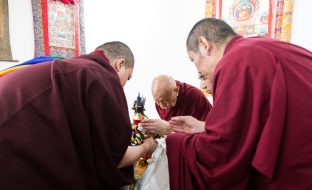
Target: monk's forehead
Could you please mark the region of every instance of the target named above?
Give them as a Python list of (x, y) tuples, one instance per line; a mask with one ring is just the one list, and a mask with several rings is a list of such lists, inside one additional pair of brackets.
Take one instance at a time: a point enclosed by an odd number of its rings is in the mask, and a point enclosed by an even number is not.
[(161, 89), (163, 90), (154, 91), (153, 94), (154, 99), (160, 100), (165, 99), (167, 99), (171, 97), (173, 90), (169, 89)]
[(165, 99), (169, 97), (171, 97), (172, 91), (171, 89), (161, 89), (163, 90), (154, 91), (153, 93), (153, 97), (156, 99)]
[(175, 84), (176, 83), (173, 83), (167, 80), (157, 80), (159, 81), (155, 81), (153, 85), (153, 89), (152, 90), (153, 94), (158, 95), (164, 95), (168, 93), (170, 93), (170, 90), (171, 92), (173, 88), (174, 90)]

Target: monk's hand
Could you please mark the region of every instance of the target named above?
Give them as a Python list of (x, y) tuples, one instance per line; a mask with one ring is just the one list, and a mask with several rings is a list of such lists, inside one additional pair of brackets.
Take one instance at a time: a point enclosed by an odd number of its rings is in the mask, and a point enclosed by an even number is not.
[(144, 139), (144, 141), (142, 145), (145, 154), (152, 154), (154, 152), (158, 145), (156, 141), (155, 141), (153, 137), (149, 137), (149, 138)]
[(151, 133), (157, 134), (161, 136), (164, 136), (170, 134), (172, 132), (172, 128), (170, 127), (168, 122), (164, 120), (160, 119), (144, 119), (146, 120), (142, 120), (140, 124), (143, 128), (145, 130)]
[(203, 132), (205, 128), (205, 122), (197, 120), (197, 119), (191, 116), (179, 116), (177, 117), (172, 117), (170, 121), (169, 122), (169, 127), (171, 127), (172, 128), (174, 132), (182, 132), (188, 134), (193, 134)]

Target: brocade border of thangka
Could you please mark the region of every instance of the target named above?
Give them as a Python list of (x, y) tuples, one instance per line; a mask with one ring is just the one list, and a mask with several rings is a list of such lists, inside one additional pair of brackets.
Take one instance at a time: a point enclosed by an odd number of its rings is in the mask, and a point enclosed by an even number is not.
[(74, 11), (75, 17), (74, 21), (75, 29), (75, 45), (74, 49), (72, 48), (62, 47), (50, 46), (49, 43), (48, 18), (48, 13), (49, 15), (48, 9), (49, 3), (53, 1), (45, 0), (32, 0), (33, 21), (34, 29), (34, 36), (35, 48), (34, 55), (35, 57), (42, 56), (58, 56), (66, 58), (77, 56), (85, 53), (85, 38), (84, 19), (84, 15), (83, 2), (84, 1), (80, 0), (78, 5), (63, 5), (66, 6), (78, 6), (74, 7)]
[(216, 18), (216, 5), (217, 1), (216, 3), (217, 0), (206, 0), (206, 11), (205, 16), (208, 17), (212, 18)]
[(292, 19), (293, 5), (293, 0), (277, 0), (276, 5), (275, 27), (274, 34), (274, 38), (277, 39), (288, 42), (290, 42), (291, 36)]
[(86, 53), (85, 40), (85, 35), (84, 18), (84, 0), (80, 0), (79, 3), (79, 16), (80, 32), (80, 54), (84, 54)]
[(39, 0), (32, 0), (32, 8), (33, 16), (34, 34), (35, 50), (35, 54), (34, 56), (36, 57), (44, 55), (44, 49), (43, 36), (42, 17), (41, 1)]

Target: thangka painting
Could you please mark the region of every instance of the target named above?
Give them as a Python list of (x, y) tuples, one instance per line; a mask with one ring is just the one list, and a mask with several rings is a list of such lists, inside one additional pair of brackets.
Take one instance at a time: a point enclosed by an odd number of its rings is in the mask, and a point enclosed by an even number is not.
[(232, 26), (235, 31), (239, 34), (246, 37), (257, 36), (261, 36), (274, 38), (289, 42), (291, 35), (291, 25), (293, 5), (293, 0), (206, 0), (206, 16), (214, 18), (220, 18), (222, 19)]
[(35, 57), (42, 56), (56, 56), (66, 58), (77, 56), (85, 53), (85, 42), (83, 12), (83, 0), (68, 1), (58, 0), (32, 0), (33, 17), (34, 25), (35, 47)]
[(271, 17), (272, 13), (270, 5), (270, 0), (222, 0), (222, 4), (220, 4), (221, 8), (220, 17), (222, 19), (232, 26), (235, 31), (239, 34), (243, 36), (270, 36), (271, 26), (271, 19), (268, 18)]
[(8, 5), (8, 0), (0, 0), (0, 60), (5, 61), (12, 61), (11, 47), (10, 44), (9, 30)]

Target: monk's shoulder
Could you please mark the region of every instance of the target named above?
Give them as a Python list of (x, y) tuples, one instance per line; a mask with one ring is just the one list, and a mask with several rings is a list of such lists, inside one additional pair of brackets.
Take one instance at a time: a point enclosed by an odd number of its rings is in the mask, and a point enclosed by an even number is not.
[(201, 101), (203, 99), (208, 101), (206, 97), (199, 88), (195, 87), (195, 86), (185, 83), (186, 84), (187, 84), (185, 90), (185, 99), (192, 99), (194, 101)]
[(220, 61), (220, 67), (224, 67), (226, 64), (226, 67), (233, 68), (251, 67), (258, 66), (265, 64), (275, 63), (275, 61), (274, 54), (263, 47), (262, 48), (260, 44), (249, 43), (245, 43), (234, 47), (224, 54), (223, 58)]
[(64, 76), (70, 76), (74, 77), (83, 78), (85, 77), (89, 79), (101, 79), (105, 78), (107, 80), (117, 80), (118, 75), (117, 74), (109, 64), (101, 64), (91, 59), (85, 59), (78, 57), (69, 59), (61, 60), (57, 60), (53, 61), (52, 66), (52, 73), (55, 77), (59, 76), (63, 77)]

